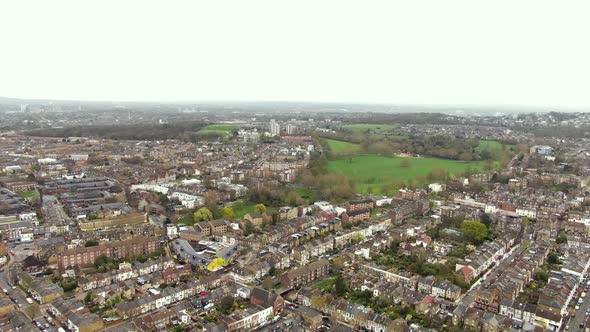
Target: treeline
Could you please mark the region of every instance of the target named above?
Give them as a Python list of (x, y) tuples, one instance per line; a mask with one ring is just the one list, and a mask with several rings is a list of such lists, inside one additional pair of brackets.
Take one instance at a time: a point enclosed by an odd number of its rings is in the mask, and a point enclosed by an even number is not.
[(455, 116), (439, 113), (370, 113), (364, 116), (363, 117), (360, 113), (352, 122), (350, 117), (335, 117), (335, 120), (340, 120), (345, 124), (349, 123), (352, 124), (356, 123), (377, 124), (456, 124), (460, 118)]
[[(334, 139), (359, 144), (361, 148), (361, 153), (382, 155), (385, 156), (394, 156), (400, 153), (436, 157), (445, 159), (458, 160), (467, 162), (472, 161), (498, 161), (503, 165), (507, 164), (514, 155), (520, 152), (526, 152), (527, 146), (517, 146), (502, 144), (498, 147), (492, 147), (480, 148), (478, 139), (471, 138), (467, 139), (441, 135), (408, 137), (402, 136), (366, 135), (360, 133), (349, 134), (346, 132), (339, 132), (334, 134), (324, 134), (320, 136), (323, 138)], [(327, 143), (321, 140), (322, 146), (328, 158), (335, 157)]]
[(66, 127), (64, 128), (49, 128), (37, 129), (26, 132), (26, 134), (31, 136), (54, 137), (94, 137), (107, 139), (124, 140), (158, 140), (175, 139), (185, 141), (191, 141), (213, 139), (219, 138), (222, 134), (207, 132), (198, 132), (207, 125), (200, 122), (184, 122), (182, 123), (173, 123), (160, 125), (156, 124), (113, 125), (115, 126), (98, 125)]
[(302, 184), (311, 191), (313, 197), (319, 200), (336, 201), (342, 201), (350, 198), (355, 195), (354, 181), (340, 174), (327, 174), (326, 169), (328, 161), (326, 155), (331, 153), (327, 144), (321, 144), (328, 150), (321, 154), (317, 153), (313, 153), (308, 168), (302, 171), (298, 177), (298, 182)]

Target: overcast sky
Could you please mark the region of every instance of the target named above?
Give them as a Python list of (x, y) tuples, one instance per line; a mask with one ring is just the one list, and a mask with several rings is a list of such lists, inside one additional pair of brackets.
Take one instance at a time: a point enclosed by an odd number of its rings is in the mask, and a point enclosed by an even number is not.
[(79, 1), (3, 1), (0, 5), (0, 97), (100, 100), (175, 101), (240, 100), (344, 101), (443, 104), (513, 104), (553, 106), (590, 106), (590, 1), (495, 0), (371, 1), (276, 0), (140, 1), (121, 0)]

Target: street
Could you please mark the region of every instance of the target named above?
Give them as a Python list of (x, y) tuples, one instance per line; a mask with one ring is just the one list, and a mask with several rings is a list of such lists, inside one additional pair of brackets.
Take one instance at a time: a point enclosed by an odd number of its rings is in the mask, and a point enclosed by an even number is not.
[[(18, 266), (26, 257), (35, 253), (35, 250), (32, 243), (22, 243), (24, 244), (9, 245), (8, 250), (15, 253), (13, 254), (9, 255), (10, 258), (6, 265), (2, 267), (2, 271), (0, 273), (0, 288), (7, 291), (7, 296), (11, 296), (13, 298), (18, 310), (22, 311), (25, 315), (40, 324), (39, 330), (54, 332), (58, 330), (59, 326), (51, 326), (51, 322), (44, 318), (44, 315), (47, 315), (45, 311), (45, 306), (37, 303), (29, 304), (26, 300), (28, 296), (24, 292), (17, 284), (12, 281), (11, 269)], [(36, 306), (40, 309), (35, 312), (34, 317), (30, 317), (31, 310), (27, 308), (32, 306)]]
[[(581, 324), (585, 323), (587, 317), (586, 314), (587, 311), (590, 310), (590, 295), (586, 294), (586, 297), (583, 298), (579, 297), (584, 301), (579, 306), (578, 310), (575, 310), (575, 315), (565, 322), (564, 326), (568, 327), (568, 331), (577, 331), (581, 330), (580, 325)], [(587, 278), (584, 278), (580, 284), (582, 288), (586, 287)], [(575, 297), (572, 301), (574, 305), (578, 305), (578, 297)]]

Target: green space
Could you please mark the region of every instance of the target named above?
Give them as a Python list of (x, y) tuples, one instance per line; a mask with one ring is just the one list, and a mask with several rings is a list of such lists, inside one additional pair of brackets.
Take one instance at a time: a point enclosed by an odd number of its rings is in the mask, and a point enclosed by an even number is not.
[(342, 129), (349, 130), (355, 132), (362, 132), (364, 133), (369, 132), (378, 133), (388, 131), (390, 131), (396, 128), (398, 126), (393, 125), (381, 124), (348, 124), (350, 125), (345, 125), (341, 126)]
[(316, 283), (313, 287), (321, 290), (325, 292), (331, 292), (333, 289), (335, 285), (337, 277), (337, 275), (333, 275), (325, 278)]
[(436, 179), (428, 178), (434, 170), (443, 170), (450, 176), (464, 173), (469, 170), (480, 170), (484, 168), (485, 162), (465, 162), (435, 158), (412, 158), (388, 157), (373, 155), (366, 156), (357, 156), (349, 158), (341, 158), (328, 161), (326, 169), (328, 173), (341, 174), (354, 181), (356, 192), (365, 193), (380, 193), (383, 186), (399, 180), (410, 186), (423, 186)]
[(310, 189), (306, 188), (298, 188), (294, 190), (292, 190), (302, 197), (303, 198), (307, 204), (311, 204), (316, 201), (315, 194)]
[(326, 139), (326, 141), (330, 148), (333, 154), (337, 155), (348, 154), (352, 154), (356, 153), (360, 151), (360, 145), (343, 141), (330, 139)]
[(29, 191), (19, 192), (19, 195), (23, 198), (34, 198), (39, 197), (39, 192), (36, 190), (31, 190), (33, 191)]
[[(235, 218), (239, 219), (243, 218), (246, 214), (251, 213), (255, 213), (257, 212), (255, 207), (258, 203), (246, 202), (248, 201), (239, 200), (234, 203), (232, 207), (233, 207)], [(269, 206), (266, 206), (267, 212), (269, 215), (273, 212), (277, 210), (277, 208)]]
[(504, 144), (500, 142), (496, 141), (486, 140), (480, 140), (477, 149), (478, 153), (479, 152), (486, 150), (502, 150), (503, 148), (504, 147), (509, 149), (513, 149), (515, 145), (508, 144)]
[(222, 134), (230, 133), (239, 129), (239, 127), (235, 125), (229, 124), (212, 124), (214, 125), (209, 125), (203, 129), (202, 128), (201, 132), (208, 133), (224, 133)]

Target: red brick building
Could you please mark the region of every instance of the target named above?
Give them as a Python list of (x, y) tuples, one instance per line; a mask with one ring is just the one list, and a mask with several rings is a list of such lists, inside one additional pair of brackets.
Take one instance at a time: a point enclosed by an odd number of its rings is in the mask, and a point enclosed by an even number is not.
[(62, 269), (70, 268), (76, 266), (89, 266), (94, 264), (97, 258), (103, 255), (115, 258), (122, 258), (132, 256), (138, 256), (142, 254), (149, 254), (154, 252), (160, 248), (160, 243), (157, 237), (137, 236), (131, 239), (122, 241), (106, 243), (98, 246), (88, 247), (84, 247), (67, 250), (59, 254), (59, 267)]

